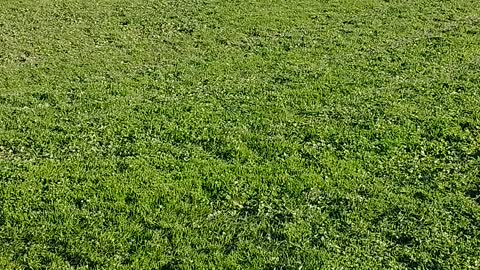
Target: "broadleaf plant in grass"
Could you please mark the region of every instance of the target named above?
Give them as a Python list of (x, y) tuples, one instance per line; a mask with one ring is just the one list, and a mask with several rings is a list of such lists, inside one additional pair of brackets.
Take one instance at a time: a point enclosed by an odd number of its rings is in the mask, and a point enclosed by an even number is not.
[(462, 269), (480, 268), (480, 76), (480, 5), (474, 0), (441, 1), (425, 0), (240, 1), (100, 0), (95, 2), (80, 0), (3, 0), (0, 7), (0, 269)]

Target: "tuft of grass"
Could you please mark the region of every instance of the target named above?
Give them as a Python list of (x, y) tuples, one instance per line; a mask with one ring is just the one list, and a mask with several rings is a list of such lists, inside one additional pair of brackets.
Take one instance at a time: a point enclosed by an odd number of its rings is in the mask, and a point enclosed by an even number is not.
[(480, 265), (480, 5), (474, 0), (441, 1), (425, 0), (356, 1), (270, 0), (226, 1), (210, 0), (176, 1), (171, 0), (25, 1), (3, 0), (0, 9), (0, 269), (376, 269), (478, 269)]

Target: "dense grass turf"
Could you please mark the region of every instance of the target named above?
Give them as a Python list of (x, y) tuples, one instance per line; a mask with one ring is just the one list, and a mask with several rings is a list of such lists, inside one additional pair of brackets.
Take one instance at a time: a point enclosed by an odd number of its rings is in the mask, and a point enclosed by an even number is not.
[(480, 5), (477, 0), (431, 1), (414, 0), (297, 0), (244, 1), (112, 0), (2, 0), (0, 10), (0, 269), (323, 269), (358, 268), (478, 269), (480, 264)]

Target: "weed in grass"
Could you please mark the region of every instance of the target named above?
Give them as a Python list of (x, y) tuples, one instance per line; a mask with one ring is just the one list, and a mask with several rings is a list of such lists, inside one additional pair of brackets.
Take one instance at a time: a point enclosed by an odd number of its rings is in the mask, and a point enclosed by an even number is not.
[(0, 269), (307, 269), (360, 268), (477, 269), (480, 265), (480, 208), (479, 204), (480, 112), (479, 80), (480, 62), (480, 5), (472, 0), (444, 1), (306, 1), (191, 1), (149, 0), (53, 1), (3, 1), (0, 12)]

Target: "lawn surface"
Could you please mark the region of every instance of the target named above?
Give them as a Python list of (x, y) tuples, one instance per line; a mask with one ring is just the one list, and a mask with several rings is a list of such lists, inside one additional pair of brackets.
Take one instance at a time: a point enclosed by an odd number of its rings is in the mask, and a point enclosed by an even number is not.
[(477, 0), (363, 0), (249, 0), (245, 1), (197, 0), (3, 0), (0, 4), (0, 269), (342, 269), (478, 269), (480, 265), (480, 5)]

